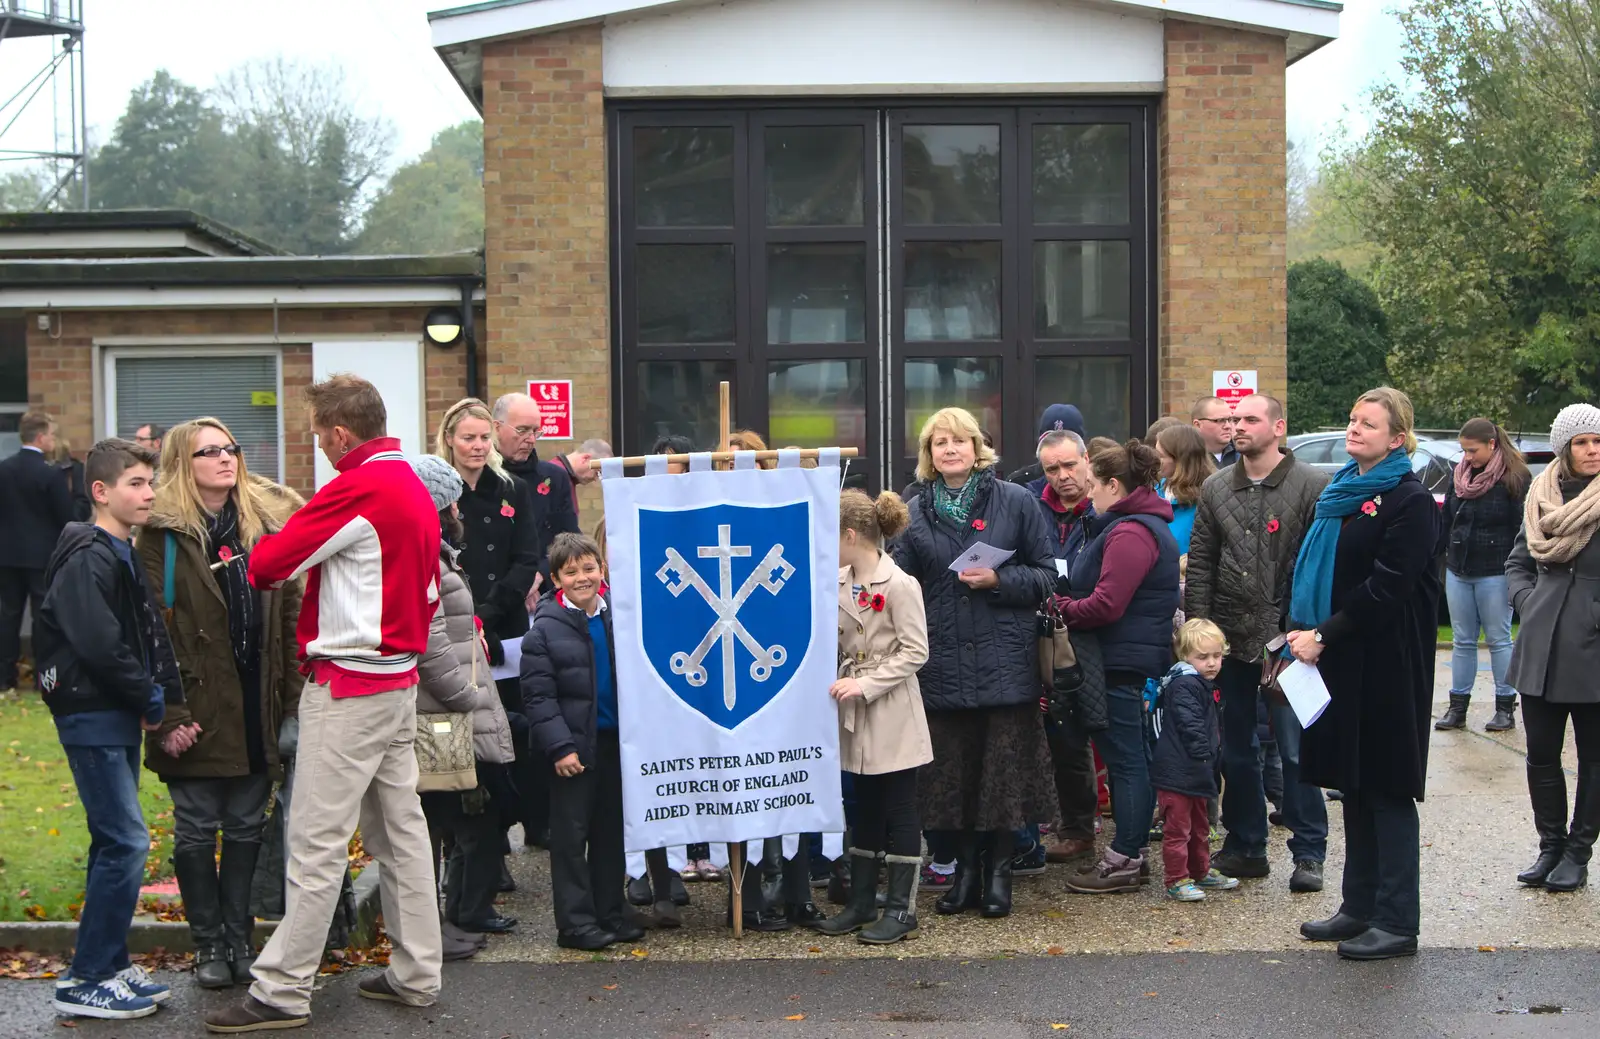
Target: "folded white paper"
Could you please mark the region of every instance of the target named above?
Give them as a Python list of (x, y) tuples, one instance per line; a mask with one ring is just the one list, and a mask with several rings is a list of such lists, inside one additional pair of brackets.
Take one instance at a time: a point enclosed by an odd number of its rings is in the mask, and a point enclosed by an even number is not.
[(522, 638), (500, 640), (504, 657), (503, 663), (492, 667), (491, 672), (493, 678), (497, 681), (512, 678), (518, 678), (520, 674), (520, 661)]
[(1014, 550), (1002, 550), (983, 542), (976, 542), (950, 564), (948, 569), (957, 573), (970, 569), (996, 569), (1014, 554)]
[(1295, 660), (1279, 674), (1279, 684), (1303, 728), (1307, 728), (1317, 721), (1331, 702), (1331, 698), (1318, 669), (1299, 660)]

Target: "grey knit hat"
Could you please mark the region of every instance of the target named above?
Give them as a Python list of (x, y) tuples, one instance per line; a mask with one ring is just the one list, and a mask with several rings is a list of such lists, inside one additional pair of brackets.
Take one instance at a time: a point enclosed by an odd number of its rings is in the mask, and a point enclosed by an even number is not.
[(1559, 456), (1575, 436), (1582, 434), (1593, 434), (1600, 435), (1600, 409), (1588, 403), (1575, 403), (1562, 408), (1552, 423), (1551, 432), (1552, 449)]
[(424, 455), (409, 460), (411, 466), (431, 496), (436, 511), (443, 511), (460, 498), (464, 486), (461, 477), (451, 464), (442, 458), (434, 455)]

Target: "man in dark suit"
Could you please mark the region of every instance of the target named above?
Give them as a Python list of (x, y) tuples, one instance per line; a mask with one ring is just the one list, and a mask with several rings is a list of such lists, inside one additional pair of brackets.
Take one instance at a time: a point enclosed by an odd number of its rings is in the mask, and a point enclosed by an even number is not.
[(20, 655), (20, 628), (25, 605), (31, 604), (36, 617), (45, 591), (45, 569), (62, 528), (72, 519), (72, 503), (66, 474), (46, 458), (55, 446), (55, 425), (49, 414), (29, 412), (20, 419), (19, 432), (22, 447), (15, 455), (0, 462), (0, 693), (16, 688)]

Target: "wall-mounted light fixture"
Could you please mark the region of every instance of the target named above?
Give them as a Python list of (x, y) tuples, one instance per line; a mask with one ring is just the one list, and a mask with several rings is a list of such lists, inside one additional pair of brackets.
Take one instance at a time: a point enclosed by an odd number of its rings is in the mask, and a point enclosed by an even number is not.
[(443, 347), (451, 346), (461, 341), (463, 324), (461, 313), (456, 307), (435, 307), (427, 313), (424, 323), (424, 332), (428, 340), (435, 345)]

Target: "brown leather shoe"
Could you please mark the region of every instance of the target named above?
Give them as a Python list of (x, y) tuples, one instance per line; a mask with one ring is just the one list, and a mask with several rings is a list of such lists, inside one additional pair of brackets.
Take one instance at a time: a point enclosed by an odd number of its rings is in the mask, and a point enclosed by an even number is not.
[(406, 1002), (390, 984), (386, 970), (362, 979), (358, 984), (358, 995), (369, 999), (389, 1001), (405, 1004)]
[(1096, 848), (1093, 840), (1075, 839), (1065, 839), (1057, 841), (1046, 849), (1046, 861), (1052, 863), (1065, 863), (1092, 854)]
[(256, 1031), (297, 1028), (310, 1023), (310, 1015), (295, 1015), (274, 1008), (248, 995), (242, 1002), (221, 1010), (208, 1013), (205, 1018), (207, 1030), (217, 1033), (240, 1033)]

